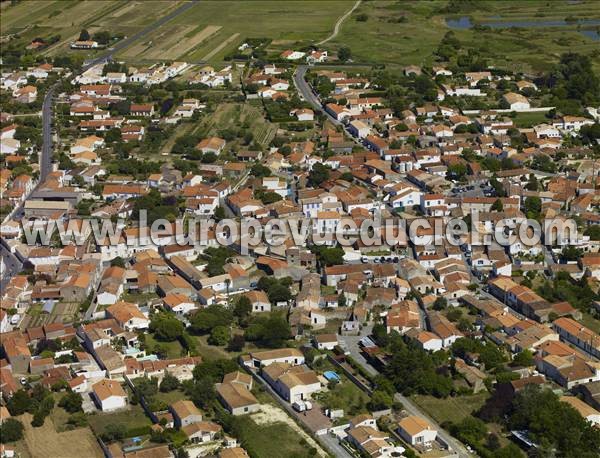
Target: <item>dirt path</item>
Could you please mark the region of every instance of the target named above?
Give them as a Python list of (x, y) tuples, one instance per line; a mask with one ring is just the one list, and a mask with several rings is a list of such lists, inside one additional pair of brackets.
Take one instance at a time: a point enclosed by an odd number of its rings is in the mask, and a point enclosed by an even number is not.
[(327, 457), (328, 455), (317, 442), (291, 419), (284, 410), (270, 404), (263, 403), (261, 406), (261, 411), (251, 415), (252, 419), (258, 424), (268, 424), (281, 422), (287, 425), (304, 438), (311, 446), (316, 448), (320, 456)]
[(353, 12), (360, 4), (362, 0), (357, 0), (353, 7), (347, 12), (342, 16), (339, 18), (334, 27), (334, 31), (333, 32), (330, 36), (323, 40), (315, 44), (317, 45), (321, 45), (331, 40), (337, 36), (341, 25)]

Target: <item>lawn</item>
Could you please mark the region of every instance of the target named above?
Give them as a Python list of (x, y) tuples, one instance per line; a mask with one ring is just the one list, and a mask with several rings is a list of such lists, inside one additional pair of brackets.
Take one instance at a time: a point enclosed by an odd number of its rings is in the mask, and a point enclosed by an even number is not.
[(144, 335), (145, 337), (146, 344), (150, 351), (157, 345), (166, 348), (167, 358), (178, 358), (182, 356), (182, 352), (183, 348), (177, 340), (170, 342), (157, 341), (152, 334), (148, 333)]
[(342, 375), (342, 381), (334, 386), (333, 389), (319, 393), (315, 396), (320, 403), (326, 408), (337, 409), (343, 409), (345, 417), (350, 418), (356, 415), (367, 412), (366, 404), (368, 403), (369, 399), (368, 395), (359, 389), (356, 385)]
[(99, 413), (87, 416), (89, 423), (93, 431), (98, 435), (103, 434), (108, 424), (122, 425), (124, 429), (129, 430), (146, 426), (151, 426), (152, 422), (145, 414), (141, 406), (139, 405), (130, 405), (128, 409), (111, 413)]
[(299, 457), (305, 457), (314, 456), (307, 444), (305, 439), (301, 438), (296, 431), (284, 423), (278, 422), (267, 424), (258, 424), (248, 416), (233, 418), (236, 437), (240, 440), (242, 445), (248, 452), (250, 456), (265, 457), (273, 457), (277, 456), (286, 457), (290, 456)]
[(174, 390), (170, 392), (163, 392), (159, 391), (153, 398), (154, 399), (166, 403), (167, 405), (171, 405), (175, 402), (186, 399), (185, 392), (178, 390)]
[(600, 320), (597, 319), (588, 313), (583, 312), (583, 315), (581, 320), (580, 321), (582, 324), (598, 334), (600, 334)]
[(475, 411), (482, 407), (490, 394), (486, 392), (482, 392), (477, 394), (443, 399), (436, 398), (428, 395), (415, 395), (410, 398), (438, 423), (442, 423), (448, 421), (455, 422), (459, 422), (466, 417), (471, 415)]
[(536, 125), (547, 122), (550, 120), (545, 116), (546, 114), (542, 112), (532, 112), (530, 113), (519, 113), (513, 118), (513, 122), (517, 128), (530, 128)]

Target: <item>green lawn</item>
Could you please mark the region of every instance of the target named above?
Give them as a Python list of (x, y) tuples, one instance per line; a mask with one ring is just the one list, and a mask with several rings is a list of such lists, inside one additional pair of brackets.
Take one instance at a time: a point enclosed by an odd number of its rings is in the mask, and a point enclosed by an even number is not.
[(180, 400), (186, 399), (185, 393), (179, 390), (175, 390), (170, 392), (164, 393), (159, 391), (154, 397), (154, 399), (158, 400), (170, 405)]
[(542, 123), (546, 123), (550, 120), (545, 116), (545, 113), (537, 112), (533, 112), (531, 113), (519, 113), (513, 118), (513, 122), (517, 128), (529, 128)]
[(307, 445), (306, 441), (299, 436), (294, 430), (284, 423), (263, 424), (259, 425), (246, 415), (242, 417), (233, 417), (234, 429), (237, 438), (240, 439), (242, 445), (248, 452), (250, 456), (263, 457), (288, 457), (292, 456), (297, 457), (310, 457), (315, 456)]
[(87, 418), (92, 429), (97, 435), (101, 435), (109, 424), (123, 425), (124, 429), (129, 430), (146, 426), (151, 426), (152, 422), (145, 414), (141, 406), (139, 405), (130, 405), (127, 411), (125, 410), (112, 413), (98, 413), (90, 416)]
[[(342, 381), (335, 385), (334, 388), (328, 391), (324, 391), (316, 395), (317, 400), (321, 402), (325, 408), (338, 409), (343, 409), (345, 417), (349, 418), (359, 414), (367, 412), (366, 404), (369, 400), (368, 395), (359, 389), (356, 385), (343, 376)], [(338, 374), (341, 371), (337, 370)]]
[(600, 320), (597, 319), (588, 313), (583, 313), (582, 319), (580, 321), (583, 325), (587, 327), (597, 333), (600, 334)]
[(146, 344), (149, 349), (153, 349), (157, 345), (166, 348), (168, 358), (178, 358), (182, 356), (182, 351), (183, 349), (179, 341), (167, 342), (158, 341), (154, 338), (152, 334), (148, 333), (145, 336)]
[(489, 395), (486, 391), (477, 394), (462, 396), (454, 398), (450, 397), (445, 399), (441, 399), (426, 395), (415, 395), (410, 398), (438, 423), (442, 423), (446, 421), (458, 422), (483, 406)]

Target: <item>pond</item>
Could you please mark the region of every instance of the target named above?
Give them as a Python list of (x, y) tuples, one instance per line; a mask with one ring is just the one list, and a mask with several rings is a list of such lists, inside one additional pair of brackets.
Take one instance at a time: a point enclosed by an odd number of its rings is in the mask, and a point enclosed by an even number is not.
[(580, 33), (588, 38), (590, 38), (595, 41), (600, 41), (600, 32), (596, 30), (582, 30), (584, 31), (580, 31)]
[[(568, 22), (565, 20), (539, 20), (503, 21), (485, 21), (481, 22), (481, 25), (492, 28), (508, 28), (515, 27), (519, 28), (542, 27), (559, 27), (573, 25), (600, 25), (600, 19), (581, 19), (576, 22)], [(469, 16), (463, 16), (456, 18), (446, 18), (446, 24), (453, 29), (471, 29), (474, 25)], [(498, 19), (501, 17), (497, 16), (493, 19)], [(587, 32), (595, 32), (593, 31), (584, 31)]]

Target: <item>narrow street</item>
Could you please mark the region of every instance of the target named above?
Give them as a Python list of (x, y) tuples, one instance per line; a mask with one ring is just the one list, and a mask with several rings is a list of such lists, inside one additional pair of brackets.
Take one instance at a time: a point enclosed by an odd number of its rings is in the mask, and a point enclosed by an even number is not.
[[(429, 416), (424, 412), (411, 400), (400, 393), (395, 393), (395, 400), (401, 402), (408, 413), (425, 418), (436, 428), (441, 439), (445, 442), (457, 453), (459, 457), (464, 458), (472, 456), (462, 443), (454, 438)], [(380, 373), (374, 367), (369, 364), (362, 354), (359, 346), (359, 342), (362, 337), (370, 335), (372, 330), (372, 325), (368, 325), (363, 328), (360, 336), (339, 336), (339, 340), (344, 343), (352, 358), (367, 372), (374, 377)]]

